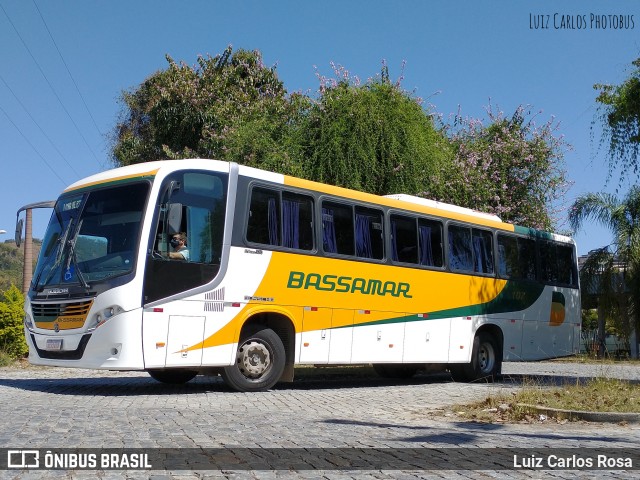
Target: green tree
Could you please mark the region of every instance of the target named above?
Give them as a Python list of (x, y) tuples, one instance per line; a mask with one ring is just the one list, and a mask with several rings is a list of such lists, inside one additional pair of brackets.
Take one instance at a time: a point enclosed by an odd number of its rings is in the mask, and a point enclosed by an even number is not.
[(437, 129), (430, 115), (420, 106), (420, 100), (403, 90), (399, 81), (391, 82), (385, 65), (381, 75), (362, 84), (343, 68), (334, 66), (336, 78), (330, 79), (318, 75), (320, 80), (319, 96), (304, 117), (304, 123), (300, 130), (305, 176), (314, 180), (377, 194), (402, 193), (418, 194), (429, 184), (437, 186), (442, 164), (447, 161), (449, 149), (448, 141), (441, 131)]
[(607, 318), (615, 319), (615, 329), (632, 342), (632, 352), (637, 356), (635, 334), (640, 326), (640, 187), (634, 186), (622, 200), (613, 195), (605, 193), (588, 193), (577, 198), (570, 209), (569, 220), (573, 229), (577, 231), (588, 221), (593, 221), (609, 229), (613, 235), (612, 244), (592, 252), (581, 270), (581, 281), (583, 290), (597, 295), (599, 307)]
[(306, 100), (300, 95), (287, 96), (283, 83), (279, 80), (274, 67), (266, 67), (259, 51), (240, 50), (233, 52), (229, 46), (223, 53), (214, 57), (199, 57), (195, 67), (177, 63), (167, 55), (168, 68), (153, 74), (134, 90), (121, 94), (123, 111), (113, 134), (112, 159), (116, 165), (127, 165), (161, 159), (173, 159), (193, 157), (221, 159), (288, 173), (298, 173), (291, 148), (290, 125)]
[(632, 173), (638, 177), (639, 167), (638, 155), (640, 150), (640, 57), (631, 63), (634, 68), (629, 77), (619, 85), (597, 84), (593, 87), (600, 92), (595, 100), (600, 104), (600, 119), (604, 127), (602, 140), (609, 143), (609, 172), (610, 176), (617, 169), (620, 173), (620, 183), (628, 173)]
[(260, 52), (241, 50), (233, 52), (230, 47), (215, 57), (199, 58), (195, 68), (168, 58), (169, 67), (152, 75), (137, 88), (122, 95), (123, 113), (114, 133), (113, 160), (119, 166), (159, 159), (195, 157), (217, 158), (377, 194), (402, 193), (414, 194), (498, 214), (505, 220), (526, 226), (549, 229), (553, 226), (552, 206), (564, 192), (566, 184), (562, 160), (562, 140), (554, 136), (554, 125), (550, 122), (537, 128), (521, 107), (511, 118), (490, 114), (491, 124), (487, 127), (476, 121), (461, 120), (448, 137), (446, 127), (436, 122), (434, 113), (423, 108), (421, 100), (402, 88), (400, 79), (391, 82), (387, 66), (383, 65), (381, 74), (363, 84), (342, 67), (334, 66), (335, 77), (330, 79), (318, 74), (320, 82), (318, 95), (314, 99), (302, 94), (288, 95), (274, 68), (265, 67)]
[(21, 292), (16, 286), (12, 285), (6, 291), (2, 292), (2, 300), (0, 303), (0, 350), (14, 359), (25, 356), (28, 351), (24, 336), (23, 322), (24, 310), (24, 298)]
[(530, 113), (520, 106), (510, 118), (488, 109), (490, 123), (485, 126), (481, 120), (457, 117), (450, 127), (454, 154), (453, 161), (444, 175), (444, 188), (439, 192), (427, 191), (426, 195), (438, 200), (498, 215), (505, 221), (528, 227), (550, 230), (555, 227), (554, 208), (568, 189), (563, 157), (566, 146), (561, 138), (554, 135), (556, 127), (551, 119), (541, 126), (536, 126)]

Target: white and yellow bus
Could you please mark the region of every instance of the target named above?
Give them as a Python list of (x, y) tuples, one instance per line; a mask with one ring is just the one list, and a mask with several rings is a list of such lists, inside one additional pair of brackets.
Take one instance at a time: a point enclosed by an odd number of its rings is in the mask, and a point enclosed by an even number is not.
[[(294, 365), (372, 364), (382, 376), (408, 377), (431, 363), (448, 368), (456, 380), (490, 379), (500, 373), (503, 360), (535, 360), (576, 354), (580, 346), (580, 305), (575, 244), (569, 238), (503, 223), (498, 217), (406, 195), (381, 197), (215, 160), (190, 159), (147, 163), (115, 169), (86, 178), (68, 187), (57, 200), (45, 237), (25, 307), (25, 330), (31, 364), (116, 370), (144, 370), (159, 382), (185, 383), (199, 374), (220, 374), (231, 388), (241, 391), (264, 390), (293, 379)], [(188, 255), (171, 256), (173, 237), (185, 236)]]

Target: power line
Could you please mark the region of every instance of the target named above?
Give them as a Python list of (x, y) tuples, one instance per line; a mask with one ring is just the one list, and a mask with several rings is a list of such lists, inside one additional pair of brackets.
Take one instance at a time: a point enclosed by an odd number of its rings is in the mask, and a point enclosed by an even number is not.
[(16, 95), (9, 85), (7, 83), (4, 78), (0, 74), (0, 79), (13, 96), (14, 98), (20, 105), (32, 121), (38, 128), (43, 135), (49, 142), (55, 150), (61, 157), (69, 167), (76, 175), (78, 178), (80, 175), (70, 163), (67, 159), (60, 151), (50, 138), (44, 131), (25, 106)]
[(102, 136), (102, 133), (99, 128), (76, 82), (60, 50), (57, 45), (51, 32), (35, 0), (32, 1), (50, 37), (52, 42), (55, 47), (66, 70), (74, 85), (76, 90), (84, 105), (86, 110), (88, 113), (98, 134)]
[(0, 105), (0, 110), (23, 138), (27, 143), (42, 160), (49, 168), (56, 177), (61, 181), (64, 186), (68, 185), (59, 175), (56, 171), (39, 152), (27, 137), (13, 121), (4, 109)]
[(46, 75), (22, 37), (6, 11), (0, 3), (0, 7), (20, 40), (34, 62), (54, 95), (65, 112), (92, 155), (97, 163), (99, 163), (95, 154), (84, 136), (75, 122)]

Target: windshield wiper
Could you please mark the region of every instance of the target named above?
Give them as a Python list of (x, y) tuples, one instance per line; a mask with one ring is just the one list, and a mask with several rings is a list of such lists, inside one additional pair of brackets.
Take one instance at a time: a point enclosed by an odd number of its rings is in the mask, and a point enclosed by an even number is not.
[(66, 243), (70, 228), (73, 222), (73, 218), (71, 218), (61, 237), (58, 240), (59, 245), (56, 254), (55, 260), (49, 271), (47, 276), (45, 280), (42, 285), (38, 287), (40, 278), (44, 270), (44, 267), (38, 275), (34, 284), (36, 288), (36, 291), (40, 292), (44, 290), (44, 286), (47, 285), (52, 278), (57, 268), (60, 266), (65, 248)]
[(69, 249), (65, 270), (69, 271), (72, 261), (75, 268), (76, 274), (81, 284), (85, 289), (89, 289), (90, 287), (86, 281), (80, 269), (77, 261), (75, 248), (76, 246), (78, 236), (82, 226), (83, 220), (80, 220), (77, 225), (72, 238), (68, 241)]

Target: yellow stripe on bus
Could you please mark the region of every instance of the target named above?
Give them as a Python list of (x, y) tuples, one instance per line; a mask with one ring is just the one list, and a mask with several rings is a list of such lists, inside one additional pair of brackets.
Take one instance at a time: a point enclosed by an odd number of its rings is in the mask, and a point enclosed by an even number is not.
[(446, 219), (451, 219), (499, 229), (510, 232), (514, 232), (514, 225), (489, 219), (478, 216), (478, 217), (458, 212), (446, 210), (442, 210), (424, 205), (412, 203), (376, 195), (320, 183), (289, 176), (284, 176), (284, 184), (290, 186), (298, 188), (346, 198), (350, 200), (369, 203), (374, 205), (383, 206), (405, 210), (412, 212), (425, 214)]
[(88, 183), (86, 183), (65, 189), (64, 192), (65, 193), (76, 190), (98, 185), (117, 182), (137, 178), (151, 176), (155, 176), (160, 169), (156, 169), (151, 171), (121, 176), (119, 177), (107, 178), (100, 180)]

